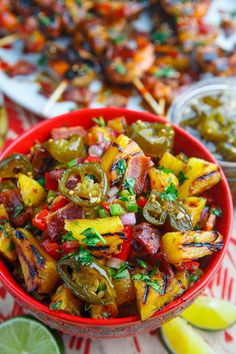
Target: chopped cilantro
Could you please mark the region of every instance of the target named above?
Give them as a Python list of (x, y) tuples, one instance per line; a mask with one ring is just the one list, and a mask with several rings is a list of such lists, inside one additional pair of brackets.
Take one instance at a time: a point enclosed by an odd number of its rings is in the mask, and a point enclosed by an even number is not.
[(77, 257), (77, 261), (78, 260), (83, 264), (81, 265), (86, 265), (90, 263), (92, 263), (93, 259), (93, 258), (89, 251), (87, 250), (82, 246), (81, 245), (79, 253)]
[(41, 56), (38, 61), (38, 65), (42, 65), (43, 66), (47, 64), (47, 57), (45, 55), (41, 55)]
[(111, 316), (111, 314), (107, 312), (103, 312), (101, 315), (102, 318), (109, 319)]
[(140, 259), (136, 259), (136, 263), (142, 268), (144, 269), (147, 268), (147, 264), (142, 260)]
[(196, 282), (199, 278), (200, 277), (200, 273), (198, 272), (190, 273), (189, 271), (188, 276), (189, 282), (192, 283)]
[(126, 161), (123, 159), (121, 159), (117, 162), (116, 167), (116, 171), (118, 175), (119, 178), (122, 178), (126, 170)]
[(45, 178), (41, 178), (36, 181), (39, 183), (44, 189), (46, 185), (45, 182)]
[(169, 37), (169, 34), (166, 32), (158, 32), (160, 31), (151, 33), (151, 40), (155, 41), (153, 42), (159, 42), (157, 43), (164, 44), (166, 42)]
[(43, 25), (45, 26), (49, 26), (51, 23), (51, 21), (49, 17), (44, 15), (41, 15), (37, 18), (39, 18), (39, 22)]
[(118, 73), (122, 75), (126, 74), (126, 69), (124, 65), (122, 64), (116, 64), (116, 66), (114, 67), (117, 72)]
[(73, 237), (73, 233), (70, 231), (69, 232), (64, 235), (63, 234), (62, 241), (62, 242), (71, 241), (77, 240)]
[(219, 208), (211, 208), (210, 212), (215, 215), (220, 217), (221, 215), (222, 217), (222, 210)]
[(119, 45), (123, 43), (126, 38), (127, 37), (123, 34), (121, 34), (117, 36), (113, 38), (112, 37), (112, 41), (115, 45)]
[(123, 263), (117, 271), (112, 268), (110, 269), (112, 269), (110, 273), (113, 279), (121, 280), (120, 279), (122, 278), (129, 277), (129, 273), (127, 263)]
[(95, 229), (90, 227), (83, 231), (81, 234), (85, 236), (84, 240), (83, 238), (83, 242), (89, 246), (95, 246), (98, 244), (96, 243), (102, 242), (104, 244), (108, 243), (106, 241), (99, 232)]
[(187, 181), (188, 177), (187, 178), (183, 171), (180, 171), (179, 175), (178, 176), (179, 184), (182, 185), (185, 181), (186, 179)]
[(126, 177), (125, 182), (124, 180), (123, 186), (126, 190), (127, 189), (130, 194), (135, 194), (134, 190), (135, 180), (135, 179), (128, 177)]
[(93, 122), (102, 127), (105, 127), (106, 125), (106, 124), (103, 117), (101, 116), (100, 116), (97, 118), (94, 117), (93, 120), (92, 118)]
[(171, 201), (175, 201), (178, 197), (178, 192), (174, 184), (172, 182), (171, 185), (165, 188), (164, 192), (160, 192), (160, 196), (162, 200)]
[(145, 274), (137, 273), (131, 278), (134, 280), (139, 280), (144, 281), (147, 285), (151, 287), (157, 292), (160, 294), (162, 293), (162, 289), (160, 284), (159, 283), (156, 279), (151, 279), (149, 275)]
[(193, 228), (193, 230), (197, 230), (196, 231), (200, 230), (199, 224), (197, 223)]
[(158, 69), (154, 74), (156, 77), (161, 78), (172, 78), (176, 76), (176, 72), (173, 68), (166, 66), (165, 67)]
[(13, 218), (16, 218), (21, 215), (24, 210), (24, 206), (22, 205), (18, 205), (15, 210), (13, 216)]
[(164, 167), (165, 166), (158, 166), (158, 169), (162, 171), (167, 174), (173, 173), (173, 171), (169, 169)]
[(51, 303), (50, 306), (50, 308), (53, 310), (60, 309), (60, 308), (62, 304), (62, 300), (59, 301), (55, 303)]

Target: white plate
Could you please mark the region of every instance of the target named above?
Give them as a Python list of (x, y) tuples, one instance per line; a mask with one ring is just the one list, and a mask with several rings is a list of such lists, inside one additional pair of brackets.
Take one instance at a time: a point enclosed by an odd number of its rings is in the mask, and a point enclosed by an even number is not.
[[(40, 88), (38, 84), (33, 81), (37, 73), (29, 76), (19, 76), (11, 78), (6, 75), (3, 71), (0, 71), (0, 90), (13, 101), (19, 105), (37, 115), (48, 118), (66, 113), (76, 108), (76, 103), (69, 101), (59, 102), (54, 104), (46, 114), (42, 114), (44, 108), (48, 100), (38, 92)], [(40, 55), (36, 54), (22, 54), (22, 46), (19, 40), (11, 49), (4, 49), (0, 48), (0, 58), (9, 63), (14, 63), (21, 59), (25, 58), (33, 63), (37, 63)], [(220, 19), (218, 11), (221, 10), (229, 10), (231, 11), (236, 10), (236, 0), (214, 0), (208, 13), (206, 16), (207, 22), (212, 23), (218, 23)], [(235, 35), (230, 37), (230, 40), (220, 35), (217, 41), (224, 49), (229, 50), (236, 44), (236, 32)], [(140, 104), (142, 99), (138, 95), (129, 98), (127, 108), (139, 110), (143, 110)], [(141, 16), (138, 26), (144, 27), (149, 24), (145, 16)], [(100, 102), (92, 102), (90, 106), (91, 108), (100, 107), (104, 107)], [(94, 91), (99, 90), (100, 84), (101, 83), (92, 83)]]

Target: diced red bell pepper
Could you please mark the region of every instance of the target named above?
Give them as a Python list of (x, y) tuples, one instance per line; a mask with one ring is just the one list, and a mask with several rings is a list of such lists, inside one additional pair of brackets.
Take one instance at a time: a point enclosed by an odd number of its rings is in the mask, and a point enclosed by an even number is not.
[(53, 213), (54, 212), (63, 207), (69, 203), (69, 200), (65, 197), (61, 195), (57, 196), (53, 201), (50, 209)]
[(46, 190), (49, 190), (58, 191), (58, 181), (56, 179), (52, 179), (52, 176), (51, 178), (50, 173), (46, 172), (45, 176), (45, 180)]
[(32, 219), (32, 222), (33, 226), (34, 226), (39, 229), (43, 231), (47, 228), (47, 225), (45, 219), (49, 214), (49, 211), (47, 209), (43, 209), (35, 216), (36, 217)]
[(108, 203), (102, 203), (102, 207), (107, 211), (110, 212), (110, 204)]
[(140, 207), (144, 207), (146, 205), (147, 201), (147, 200), (144, 196), (140, 196), (137, 201), (138, 206)]
[(120, 253), (116, 254), (115, 257), (123, 261), (127, 261), (128, 257), (130, 253), (131, 247), (130, 243), (133, 237), (133, 226), (129, 225), (125, 226), (124, 228), (126, 240), (123, 241), (122, 247)]
[(91, 162), (100, 163), (101, 162), (101, 158), (97, 156), (87, 156), (87, 157), (84, 162), (87, 163)]
[(79, 246), (79, 242), (75, 241), (65, 241), (67, 242), (63, 242), (61, 247), (63, 252), (65, 253), (63, 254), (68, 254), (73, 252), (77, 250)]
[(177, 268), (180, 270), (188, 270), (189, 272), (193, 272), (197, 270), (195, 269), (198, 269), (200, 264), (198, 263), (200, 262), (188, 261), (190, 262), (185, 262), (180, 266)]
[(60, 259), (61, 257), (59, 245), (55, 242), (52, 242), (48, 239), (41, 244), (42, 246), (49, 255), (56, 260)]

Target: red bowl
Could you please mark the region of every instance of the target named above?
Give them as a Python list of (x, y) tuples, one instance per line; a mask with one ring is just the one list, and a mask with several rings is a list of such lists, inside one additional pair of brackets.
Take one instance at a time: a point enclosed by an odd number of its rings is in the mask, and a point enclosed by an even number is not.
[[(106, 320), (107, 319), (99, 320), (79, 317), (53, 311), (38, 301), (34, 299), (21, 288), (12, 276), (3, 260), (0, 260), (0, 278), (7, 289), (22, 306), (36, 317), (49, 326), (68, 333), (82, 337), (95, 338), (99, 339), (132, 336), (142, 332), (154, 330), (170, 319), (179, 315), (185, 308), (191, 304), (194, 300), (204, 289), (219, 267), (227, 248), (230, 238), (233, 216), (233, 208), (231, 196), (227, 181), (223, 173), (221, 182), (210, 191), (210, 194), (222, 210), (222, 216), (217, 227), (224, 237), (224, 245), (223, 249), (209, 259), (210, 261), (199, 281), (184, 294), (179, 298), (169, 304), (155, 314), (145, 322), (141, 322), (137, 316), (132, 316), (123, 318)], [(52, 119), (46, 120), (38, 124), (26, 132), (13, 142), (1, 155), (1, 159), (14, 152), (27, 153), (36, 140), (42, 142), (48, 138), (52, 128), (64, 126), (72, 126), (81, 125), (88, 129), (91, 126), (93, 117), (103, 116), (105, 120), (124, 115), (130, 124), (138, 119), (145, 121), (166, 123), (166, 121), (154, 115), (147, 113), (132, 111), (120, 108), (102, 108), (100, 109), (88, 109), (72, 112)], [(193, 156), (205, 159), (214, 163), (218, 163), (205, 147), (189, 134), (177, 126), (173, 125), (176, 132), (174, 148), (174, 153), (183, 152), (189, 156)]]

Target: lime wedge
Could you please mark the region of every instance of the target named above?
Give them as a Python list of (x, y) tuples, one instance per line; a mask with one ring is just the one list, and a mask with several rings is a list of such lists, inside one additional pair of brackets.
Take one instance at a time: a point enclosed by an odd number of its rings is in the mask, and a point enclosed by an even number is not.
[(20, 317), (16, 317), (18, 318), (11, 319), (5, 322), (0, 325), (0, 353), (3, 354), (64, 354), (64, 348), (60, 346), (51, 331), (45, 326), (39, 322), (33, 319), (26, 318)]
[(228, 302), (222, 300), (204, 296), (200, 296), (192, 305), (183, 312), (181, 316), (191, 324), (194, 326), (204, 330), (213, 331), (224, 330), (236, 323), (236, 307)]
[(204, 341), (202, 337), (197, 334), (191, 326), (187, 324), (184, 320), (179, 317), (168, 322), (161, 327), (161, 335), (164, 342), (166, 346), (170, 353), (175, 354), (215, 354), (212, 348)]

